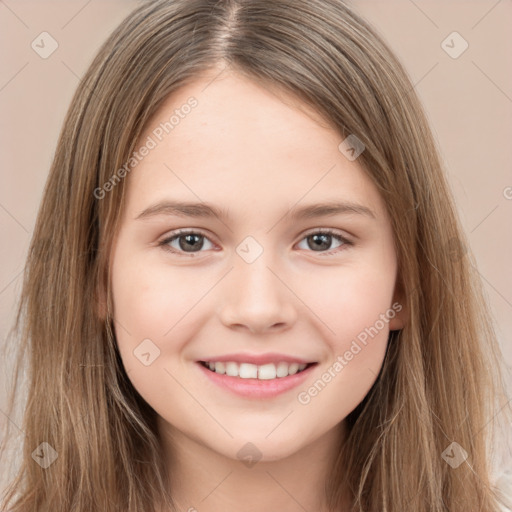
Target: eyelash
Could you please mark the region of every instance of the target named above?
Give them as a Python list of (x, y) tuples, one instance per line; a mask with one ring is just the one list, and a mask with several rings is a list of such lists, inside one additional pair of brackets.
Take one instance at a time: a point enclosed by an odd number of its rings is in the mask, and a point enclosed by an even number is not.
[[(188, 230), (184, 229), (182, 230), (177, 230), (160, 242), (157, 244), (164, 250), (178, 255), (188, 257), (186, 256), (192, 257), (204, 251), (200, 251), (189, 253), (171, 248), (168, 244), (179, 237), (192, 234), (199, 235), (209, 240), (208, 236), (199, 230)], [(327, 256), (340, 251), (345, 247), (354, 245), (353, 243), (333, 229), (327, 228), (306, 233), (300, 241), (303, 240), (309, 236), (317, 234), (332, 236), (342, 243), (342, 245), (329, 251), (318, 251), (319, 255)], [(317, 251), (308, 251), (311, 252), (317, 252)]]

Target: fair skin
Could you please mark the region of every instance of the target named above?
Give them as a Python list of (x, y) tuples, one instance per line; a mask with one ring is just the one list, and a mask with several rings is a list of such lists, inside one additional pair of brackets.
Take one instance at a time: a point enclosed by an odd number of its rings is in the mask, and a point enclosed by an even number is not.
[[(339, 151), (340, 135), (288, 95), (279, 97), (232, 72), (217, 76), (218, 71), (202, 77), (171, 95), (153, 118), (136, 148), (193, 95), (199, 104), (145, 156), (128, 177), (126, 202), (112, 254), (112, 290), (116, 337), (123, 363), (136, 390), (156, 411), (165, 460), (172, 478), (171, 489), (181, 510), (208, 512), (279, 510), (283, 512), (325, 511), (323, 488), (344, 431), (344, 418), (363, 400), (376, 379), (384, 358), (389, 332), (403, 326), (404, 309), (389, 320), (325, 387), (306, 403), (298, 399), (349, 350), (356, 337), (382, 317), (400, 297), (395, 294), (397, 264), (390, 221), (378, 192), (357, 161), (350, 161)], [(211, 382), (197, 361), (234, 352), (257, 354), (277, 352), (316, 362), (301, 385), (270, 398), (242, 397)], [(138, 218), (148, 207), (167, 200), (207, 203), (227, 211), (229, 218), (174, 216), (168, 210)], [(329, 201), (348, 202), (364, 206), (374, 214), (349, 211), (306, 218), (292, 217), (300, 207)], [(160, 349), (160, 355), (146, 367), (133, 353), (145, 338)], [(241, 245), (247, 251), (263, 250), (250, 264), (236, 249), (250, 235), (258, 245)], [(250, 442), (257, 448), (257, 462), (249, 467), (238, 452)], [(174, 253), (158, 245), (179, 229), (193, 230), (197, 237), (182, 236), (166, 243)], [(327, 235), (315, 245), (314, 234), (329, 228), (349, 242)]]

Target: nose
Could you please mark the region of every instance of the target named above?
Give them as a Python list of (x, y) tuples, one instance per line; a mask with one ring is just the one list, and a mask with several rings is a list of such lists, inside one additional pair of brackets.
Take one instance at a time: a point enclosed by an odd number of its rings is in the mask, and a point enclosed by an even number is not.
[(283, 273), (272, 267), (276, 267), (265, 256), (266, 250), (255, 262), (248, 263), (239, 257), (235, 262), (234, 267), (224, 285), (220, 309), (220, 317), (223, 324), (232, 329), (247, 330), (253, 333), (276, 332), (289, 329), (297, 319), (297, 311), (293, 300), (295, 296)]

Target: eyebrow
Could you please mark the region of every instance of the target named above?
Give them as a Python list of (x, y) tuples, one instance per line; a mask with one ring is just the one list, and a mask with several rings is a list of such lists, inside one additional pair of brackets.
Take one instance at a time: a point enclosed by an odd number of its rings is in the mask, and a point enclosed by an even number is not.
[[(188, 202), (165, 200), (157, 203), (143, 210), (134, 220), (145, 219), (161, 215), (200, 218), (209, 218), (214, 217), (222, 219), (229, 219), (230, 215), (226, 209), (220, 208), (205, 202)], [(312, 204), (290, 209), (287, 215), (296, 220), (305, 220), (318, 217), (327, 216), (332, 216), (342, 214), (357, 214), (376, 219), (376, 214), (368, 207), (360, 204), (348, 201), (332, 201), (315, 204)]]

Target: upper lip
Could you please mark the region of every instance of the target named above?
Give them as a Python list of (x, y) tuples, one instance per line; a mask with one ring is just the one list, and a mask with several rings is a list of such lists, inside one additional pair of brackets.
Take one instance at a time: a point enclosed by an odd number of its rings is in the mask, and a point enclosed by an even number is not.
[(272, 363), (276, 364), (282, 362), (304, 364), (312, 363), (313, 361), (285, 354), (275, 353), (253, 354), (245, 353), (236, 353), (232, 354), (229, 354), (210, 357), (200, 360), (204, 362), (226, 362), (247, 363), (258, 365), (262, 365)]

